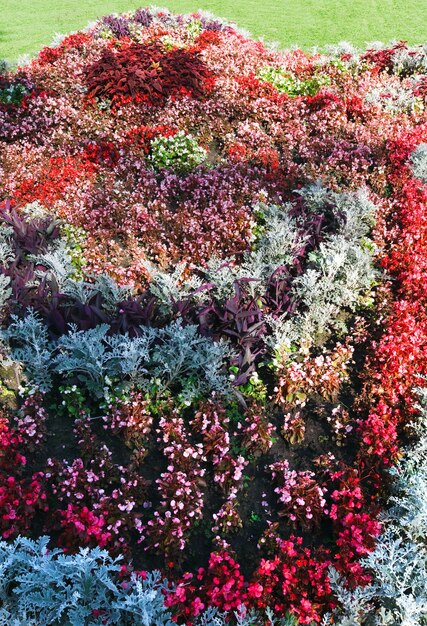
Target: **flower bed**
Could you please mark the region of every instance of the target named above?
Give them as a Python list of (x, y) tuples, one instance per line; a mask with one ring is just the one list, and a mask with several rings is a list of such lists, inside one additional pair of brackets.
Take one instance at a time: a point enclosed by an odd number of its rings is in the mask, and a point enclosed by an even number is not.
[[(152, 593), (151, 621), (183, 624), (293, 624), (327, 623), (344, 591), (333, 582), (338, 575), (348, 591), (373, 585), (372, 561), (366, 560), (381, 531), (379, 516), (389, 493), (388, 471), (397, 461), (415, 415), (415, 389), (427, 372), (424, 293), (426, 185), (425, 55), (422, 48), (410, 50), (403, 44), (359, 54), (345, 49), (326, 55), (273, 51), (220, 21), (202, 15), (176, 16), (163, 11), (142, 9), (132, 14), (104, 18), (84, 32), (70, 35), (17, 71), (0, 77), (1, 170), (0, 240), (1, 380), (0, 531), (4, 540), (51, 534), (51, 545), (67, 553), (52, 552), (51, 569), (66, 561), (78, 572), (85, 558), (108, 561), (109, 593), (67, 618), (73, 623), (135, 623), (120, 603), (135, 607), (139, 620)], [(29, 554), (46, 555), (45, 544), (16, 541), (16, 567), (23, 569)], [(38, 614), (33, 601), (19, 609), (25, 618), (61, 624), (59, 613)], [(127, 559), (122, 573), (101, 548)]]

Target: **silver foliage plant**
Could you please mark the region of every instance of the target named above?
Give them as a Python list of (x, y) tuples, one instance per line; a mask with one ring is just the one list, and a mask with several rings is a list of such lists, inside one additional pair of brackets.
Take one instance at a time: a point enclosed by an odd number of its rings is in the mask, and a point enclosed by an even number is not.
[(110, 276), (103, 274), (91, 276), (92, 281), (78, 281), (68, 276), (62, 285), (61, 292), (65, 295), (78, 299), (85, 304), (94, 296), (99, 293), (102, 297), (101, 304), (101, 308), (108, 313), (113, 314), (117, 308), (117, 304), (131, 297), (133, 290), (129, 285), (118, 285)]
[(15, 258), (10, 240), (13, 233), (13, 229), (5, 224), (4, 223), (0, 225), (0, 265), (7, 267)]
[(193, 275), (184, 280), (184, 273), (186, 268), (185, 263), (178, 263), (175, 268), (169, 272), (161, 270), (155, 265), (147, 260), (143, 263), (151, 278), (150, 289), (151, 293), (158, 298), (160, 305), (164, 311), (168, 311), (173, 301), (177, 302), (191, 295), (195, 294), (202, 284), (201, 279)]
[(394, 486), (388, 509), (383, 516), (383, 531), (375, 550), (361, 563), (372, 572), (372, 584), (364, 588), (358, 588), (354, 591), (348, 590), (335, 570), (331, 571), (333, 587), (342, 607), (334, 622), (338, 626), (425, 626), (427, 622), (427, 548), (426, 544), (427, 528), (427, 388), (418, 390), (420, 401), (418, 406), (419, 415), (413, 427), (418, 442), (407, 450), (405, 456), (396, 467), (391, 470), (394, 480)]
[(410, 156), (409, 162), (413, 175), (424, 183), (427, 183), (427, 143), (420, 143), (415, 149)]
[(371, 90), (365, 97), (365, 101), (369, 104), (382, 109), (388, 113), (393, 114), (406, 113), (411, 114), (417, 110), (421, 110), (423, 106), (422, 98), (415, 96), (412, 89), (401, 84), (394, 85), (390, 84), (386, 88), (378, 87)]
[[(133, 573), (128, 585), (123, 585), (119, 577), (121, 557), (112, 558), (106, 550), (83, 548), (75, 555), (65, 554), (61, 549), (48, 549), (49, 537), (41, 537), (36, 541), (19, 536), (12, 544), (0, 540), (0, 626), (174, 626), (171, 612), (165, 607), (163, 591), (168, 584), (158, 571), (149, 572), (144, 580)], [(245, 614), (243, 607), (241, 611), (231, 615), (219, 612), (216, 608), (208, 608), (194, 622), (194, 626), (225, 626), (233, 622), (238, 626), (258, 626), (261, 618), (254, 613)], [(277, 619), (269, 612), (272, 626), (295, 626), (297, 622), (293, 619)]]
[[(0, 623), (16, 626), (36, 624), (40, 626), (97, 626), (101, 624), (131, 626), (138, 624), (142, 626), (173, 626), (170, 613), (164, 606), (164, 596), (162, 592), (166, 583), (162, 579), (160, 573), (155, 571), (148, 574), (145, 580), (133, 575), (128, 585), (122, 585), (118, 576), (120, 569), (120, 558), (113, 559), (106, 551), (99, 549), (81, 549), (77, 555), (66, 555), (59, 549), (48, 550), (48, 537), (43, 537), (36, 541), (20, 537), (12, 543), (0, 542)], [(99, 610), (100, 616), (95, 615)]]
[[(13, 230), (13, 229), (4, 224), (0, 224), (0, 265), (7, 268), (14, 260), (14, 255), (10, 240)], [(10, 286), (10, 278), (0, 273), (0, 315), (12, 293)]]
[(178, 264), (174, 270), (170, 271), (160, 270), (150, 263), (146, 262), (147, 269), (151, 275), (150, 291), (157, 296), (165, 309), (169, 309), (173, 300), (177, 301), (192, 295), (199, 301), (203, 301), (206, 291), (201, 288), (203, 284), (209, 284), (214, 293), (220, 300), (224, 300), (234, 294), (234, 281), (244, 278), (250, 278), (254, 280), (250, 285), (254, 295), (260, 295), (265, 288), (265, 283), (276, 268), (283, 264), (291, 262), (295, 251), (304, 244), (305, 239), (300, 233), (295, 219), (289, 216), (288, 212), (291, 205), (275, 206), (259, 205), (254, 212), (262, 216), (265, 224), (253, 250), (245, 254), (241, 263), (237, 264), (233, 258), (220, 259), (215, 256), (208, 260), (206, 266), (198, 268), (203, 280), (193, 274), (184, 279), (185, 264)]
[(65, 239), (60, 238), (50, 250), (41, 255), (30, 255), (29, 258), (34, 264), (43, 266), (45, 270), (36, 270), (35, 275), (38, 281), (49, 275), (54, 278), (59, 290), (63, 295), (78, 299), (85, 304), (98, 293), (102, 296), (101, 307), (108, 313), (115, 313), (118, 303), (131, 297), (133, 290), (129, 285), (120, 285), (109, 276), (105, 274), (90, 276), (91, 281), (79, 280), (74, 279), (75, 270), (68, 245)]
[(52, 366), (52, 356), (54, 348), (53, 344), (49, 340), (47, 327), (42, 322), (35, 312), (30, 309), (25, 318), (21, 319), (12, 314), (12, 322), (7, 329), (0, 331), (0, 339), (5, 345), (5, 352), (15, 361), (22, 363), (26, 369), (26, 373), (32, 385), (38, 387), (41, 391), (45, 392), (50, 390), (52, 383), (52, 378), (51, 374)]
[(10, 278), (0, 273), (0, 314), (6, 305), (8, 301), (12, 294), (12, 291), (10, 287)]
[(399, 49), (395, 51), (392, 57), (393, 69), (396, 74), (400, 75), (419, 74), (423, 74), (427, 73), (427, 44), (424, 44), (408, 49)]
[(80, 331), (72, 325), (68, 334), (61, 337), (55, 348), (57, 353), (52, 362), (53, 371), (78, 377), (89, 389), (98, 395), (102, 395), (102, 391), (107, 379), (121, 379), (127, 376), (135, 380), (146, 372), (145, 365), (149, 359), (149, 350), (155, 335), (148, 329), (141, 337), (131, 338), (127, 336), (108, 336), (109, 326), (105, 323), (85, 331)]
[(369, 304), (369, 294), (378, 277), (373, 262), (375, 248), (368, 235), (373, 224), (375, 213), (375, 206), (364, 189), (354, 193), (340, 194), (328, 191), (319, 185), (313, 185), (301, 191), (309, 208), (314, 212), (320, 212), (325, 204), (333, 204), (340, 221), (339, 230), (321, 243), (317, 250), (311, 253), (307, 270), (295, 280), (294, 292), (301, 301), (303, 312), (289, 319), (268, 319), (272, 329), (269, 344), (276, 358), (283, 358), (293, 347), (305, 353), (314, 345), (320, 345), (326, 341), (332, 331), (345, 332), (348, 314), (355, 311), (362, 304)]
[(340, 317), (340, 312), (345, 309), (354, 311), (362, 295), (369, 291), (376, 277), (376, 273), (372, 263), (372, 255), (370, 251), (354, 244), (343, 236), (338, 235), (325, 242), (320, 244), (319, 249), (310, 255), (311, 267), (295, 281), (295, 292), (307, 308), (307, 313), (299, 317), (294, 323), (298, 324), (305, 336), (309, 335), (312, 341), (323, 337), (327, 330), (336, 330), (345, 332), (346, 328), (344, 321)]
[(215, 392), (224, 395), (230, 394), (230, 382), (224, 371), (226, 362), (230, 355), (229, 344), (224, 341), (215, 342), (200, 335), (196, 326), (192, 325), (183, 326), (180, 321), (174, 321), (160, 330), (140, 326), (139, 336), (116, 335), (108, 336), (109, 326), (104, 324), (82, 332), (72, 325), (67, 333), (54, 342), (49, 339), (47, 328), (34, 311), (30, 310), (25, 318), (12, 317), (12, 323), (0, 335), (6, 347), (5, 352), (14, 360), (24, 365), (30, 386), (36, 387), (45, 392), (51, 390), (54, 374), (60, 374), (66, 377), (76, 376), (89, 391), (99, 397), (103, 397), (109, 385), (116, 383), (137, 385), (141, 388), (148, 388), (155, 384), (162, 392), (171, 386), (182, 386), (182, 399), (188, 403), (201, 393)]
[(164, 328), (156, 330), (157, 341), (151, 356), (151, 368), (150, 372), (154, 378), (159, 380), (161, 386), (168, 387), (172, 384), (181, 381), (186, 381), (182, 394), (182, 400), (189, 405), (193, 398), (202, 393), (216, 392), (221, 395), (228, 395), (230, 391), (230, 382), (224, 371), (225, 361), (230, 359), (230, 351), (229, 344), (225, 341), (213, 341), (200, 335), (196, 326), (192, 325), (183, 326), (180, 320), (176, 320)]
[(39, 281), (46, 276), (46, 272), (54, 276), (59, 287), (61, 290), (68, 278), (73, 274), (74, 270), (66, 243), (64, 240), (60, 239), (50, 249), (43, 254), (35, 255), (29, 255), (29, 259), (36, 265), (40, 265), (44, 267), (46, 271), (36, 270), (35, 274), (36, 278)]
[(279, 266), (291, 263), (297, 250), (303, 246), (307, 239), (300, 231), (296, 219), (288, 215), (291, 205), (287, 204), (283, 206), (271, 205), (273, 206), (259, 205), (255, 211), (263, 218), (264, 225), (259, 234), (252, 250), (244, 255), (242, 263), (238, 265), (231, 260), (220, 261), (214, 258), (208, 262), (206, 269), (201, 270), (213, 285), (217, 296), (221, 299), (229, 298), (234, 292), (234, 281), (245, 278), (251, 278), (252, 282), (247, 285), (254, 296), (260, 296), (265, 290), (268, 279)]

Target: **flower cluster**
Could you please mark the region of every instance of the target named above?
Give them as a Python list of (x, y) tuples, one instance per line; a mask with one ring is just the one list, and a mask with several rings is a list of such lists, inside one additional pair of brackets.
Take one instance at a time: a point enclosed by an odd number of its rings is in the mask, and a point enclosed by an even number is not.
[[(288, 540), (281, 540), (275, 537), (276, 555), (272, 558), (262, 560), (255, 574), (255, 580), (248, 588), (248, 595), (251, 599), (251, 604), (259, 609), (271, 606), (280, 614), (286, 606), (297, 617), (302, 625), (320, 621), (319, 606), (327, 606), (331, 599), (331, 591), (328, 574), (328, 568), (330, 564), (327, 553), (317, 556), (308, 548), (304, 547), (302, 538), (291, 535)], [(269, 534), (274, 536), (274, 531), (270, 529)]]
[(291, 522), (302, 526), (308, 528), (320, 523), (324, 515), (329, 513), (326, 508), (325, 491), (316, 481), (313, 473), (308, 471), (298, 472), (294, 470), (290, 470), (288, 461), (284, 460), (276, 463), (269, 467), (273, 478), (279, 486), (275, 488), (274, 492), (278, 495), (279, 505), (279, 515), (288, 517)]
[(153, 423), (153, 417), (150, 412), (149, 407), (149, 403), (140, 392), (132, 392), (128, 398), (110, 403), (107, 407), (108, 413), (104, 418), (105, 424), (104, 429), (111, 429), (114, 434), (121, 433), (127, 446), (133, 450), (135, 461), (142, 462), (148, 452), (148, 437), (151, 432)]
[(48, 459), (46, 477), (50, 482), (50, 488), (53, 496), (60, 505), (57, 525), (61, 529), (59, 542), (69, 549), (79, 545), (97, 546), (99, 542), (115, 551), (126, 551), (132, 534), (140, 537), (142, 530), (139, 512), (146, 500), (146, 481), (131, 469), (113, 463), (111, 453), (105, 445), (101, 447), (99, 442), (86, 426), (82, 425), (77, 430), (77, 434), (82, 437), (80, 442), (85, 458), (76, 458), (72, 463), (60, 462), (56, 459)]
[(203, 496), (201, 488), (205, 471), (202, 465), (205, 459), (202, 444), (190, 445), (182, 418), (169, 415), (160, 419), (159, 425), (160, 441), (165, 445), (163, 452), (168, 464), (166, 472), (162, 473), (156, 481), (157, 488), (160, 499), (160, 508), (154, 512), (154, 518), (148, 521), (147, 532), (150, 542), (154, 548), (167, 556), (175, 556), (185, 549), (187, 541), (187, 536), (194, 522), (201, 519), (203, 515)]
[(286, 408), (304, 407), (310, 398), (316, 395), (329, 402), (335, 402), (337, 398), (342, 384), (349, 376), (347, 368), (352, 358), (353, 350), (351, 346), (339, 344), (329, 353), (324, 353), (314, 357), (307, 357), (301, 362), (294, 361), (289, 364), (281, 363), (278, 369), (279, 383), (276, 389), (276, 403)]
[(43, 473), (39, 472), (33, 474), (29, 480), (22, 479), (20, 480), (12, 476), (5, 476), (2, 474), (0, 478), (0, 509), (2, 512), (0, 528), (2, 537), (6, 539), (15, 537), (19, 534), (27, 534), (29, 531), (34, 520), (35, 514), (39, 511), (47, 513), (49, 509), (46, 503), (47, 498), (45, 488), (43, 482), (44, 477)]
[(40, 394), (36, 395), (32, 395), (25, 399), (18, 412), (15, 418), (15, 426), (20, 435), (20, 441), (30, 453), (36, 453), (46, 440), (47, 432), (47, 427), (46, 423), (48, 416), (43, 404), (43, 396)]
[(186, 606), (177, 614), (187, 619), (184, 623), (189, 625), (193, 623), (193, 617), (199, 615), (204, 608), (208, 606), (217, 607), (223, 610), (232, 612), (241, 608), (246, 598), (244, 579), (240, 571), (239, 566), (228, 553), (211, 553), (207, 569), (200, 567), (195, 577), (191, 575), (184, 576), (177, 586), (174, 592), (169, 595), (166, 601), (166, 606), (172, 607), (177, 606)]
[(252, 412), (247, 415), (243, 428), (243, 445), (250, 455), (251, 454), (258, 456), (267, 453), (273, 444), (275, 429), (273, 424), (267, 420), (264, 415), (253, 414)]

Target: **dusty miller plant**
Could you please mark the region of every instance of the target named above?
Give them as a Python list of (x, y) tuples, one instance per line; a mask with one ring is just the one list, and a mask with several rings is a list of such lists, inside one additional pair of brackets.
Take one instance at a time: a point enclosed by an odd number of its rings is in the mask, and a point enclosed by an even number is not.
[(392, 114), (406, 113), (411, 114), (418, 110), (422, 110), (423, 104), (421, 98), (414, 95), (412, 90), (401, 85), (395, 85), (389, 84), (386, 89), (378, 86), (365, 95), (365, 101), (369, 104), (382, 109), (386, 112)]
[[(7, 268), (13, 261), (15, 257), (11, 243), (11, 237), (13, 233), (13, 229), (1, 223), (0, 228), (0, 267)], [(10, 286), (10, 278), (0, 272), (0, 316), (12, 293)]]
[(245, 256), (241, 270), (248, 277), (252, 277), (261, 281), (266, 282), (277, 268), (282, 265), (287, 265), (292, 262), (298, 249), (306, 243), (308, 237), (300, 232), (296, 219), (289, 215), (290, 204), (281, 206), (276, 205), (259, 207), (265, 223), (255, 243), (254, 250)]
[(411, 49), (397, 49), (392, 58), (393, 65), (393, 69), (396, 74), (405, 76), (417, 73), (422, 74), (427, 74), (427, 44), (424, 44)]
[(92, 392), (99, 397), (103, 396), (105, 383), (114, 380), (128, 378), (134, 382), (148, 370), (144, 369), (150, 359), (150, 348), (156, 333), (150, 329), (146, 329), (142, 335), (134, 338), (124, 335), (118, 335), (108, 336), (109, 326), (104, 323), (92, 329), (80, 332), (73, 324), (68, 334), (61, 337), (57, 345), (57, 354), (54, 360), (54, 371), (70, 376), (76, 376)]
[(224, 372), (225, 363), (230, 353), (230, 349), (226, 341), (215, 342), (200, 335), (196, 326), (192, 325), (183, 326), (179, 319), (164, 328), (157, 330), (157, 341), (151, 356), (150, 367), (150, 373), (159, 383), (160, 389), (165, 389), (179, 382), (183, 387), (184, 401), (188, 404), (196, 397), (203, 393), (217, 392), (226, 395), (230, 393), (230, 380)]
[(346, 332), (346, 321), (350, 313), (355, 311), (362, 304), (366, 305), (370, 303), (369, 294), (377, 278), (377, 273), (373, 265), (374, 246), (367, 237), (374, 223), (375, 205), (369, 198), (366, 190), (362, 189), (353, 193), (335, 193), (317, 183), (297, 191), (304, 197), (307, 208), (314, 213), (322, 213), (326, 206), (333, 207), (334, 215), (339, 223), (338, 231), (325, 239), (316, 250), (309, 255), (309, 263), (305, 272), (297, 277), (292, 290), (301, 303), (301, 313), (289, 319), (268, 319), (272, 331), (268, 343), (273, 352), (275, 360), (286, 358), (290, 351), (297, 350), (307, 353), (312, 345), (321, 345), (327, 340), (331, 332)]
[(191, 296), (195, 296), (199, 300), (203, 298), (203, 293), (197, 294), (198, 289), (202, 286), (202, 281), (196, 276), (192, 275), (184, 280), (184, 274), (186, 267), (185, 263), (178, 263), (175, 268), (170, 272), (161, 270), (149, 261), (145, 261), (144, 264), (151, 277), (150, 290), (152, 294), (156, 296), (161, 304), (162, 309), (166, 311), (170, 309), (172, 303), (183, 300)]
[[(200, 302), (204, 300), (208, 291), (213, 291), (218, 299), (223, 300), (234, 295), (234, 281), (244, 278), (252, 279), (248, 286), (249, 292), (253, 295), (260, 295), (265, 289), (266, 283), (273, 272), (281, 265), (290, 263), (293, 259), (295, 251), (305, 243), (306, 238), (300, 233), (295, 219), (288, 215), (289, 205), (279, 206), (271, 206), (261, 205), (255, 210), (263, 216), (264, 225), (252, 251), (245, 254), (242, 262), (238, 264), (231, 258), (221, 259), (214, 256), (208, 260), (206, 267), (198, 268), (200, 273), (204, 277), (204, 281), (193, 274), (184, 279), (185, 265), (181, 263), (171, 272), (159, 270), (155, 265), (145, 261), (146, 267), (151, 276), (150, 290), (161, 302), (163, 309), (169, 309), (172, 302), (192, 297)], [(209, 289), (200, 289), (205, 284)]]
[(11, 238), (13, 234), (13, 229), (5, 224), (0, 224), (0, 265), (7, 267), (14, 259), (15, 257), (11, 243)]
[(12, 314), (12, 321), (7, 329), (0, 332), (0, 337), (9, 347), (10, 356), (13, 360), (21, 362), (25, 367), (27, 377), (32, 385), (38, 387), (41, 391), (45, 392), (50, 390), (52, 382), (51, 374), (52, 368), (52, 357), (54, 346), (49, 340), (47, 327), (33, 310), (30, 309), (25, 317), (21, 319)]
[(119, 303), (131, 297), (132, 293), (132, 288), (128, 285), (118, 285), (109, 275), (101, 274), (92, 277), (93, 281), (77, 281), (69, 277), (62, 283), (62, 293), (80, 301), (86, 303), (97, 294), (101, 294), (101, 307), (108, 313), (113, 315), (116, 311)]
[(327, 325), (332, 325), (333, 320), (343, 308), (354, 310), (361, 294), (370, 289), (376, 276), (373, 266), (371, 253), (343, 237), (338, 235), (327, 242), (321, 243), (318, 249), (309, 255), (312, 266), (295, 281), (295, 292), (308, 308), (316, 311), (316, 319), (312, 326), (318, 326), (315, 336), (324, 332)]
[(347, 332), (346, 319), (350, 312), (354, 312), (364, 299), (366, 304), (370, 303), (368, 296), (377, 277), (377, 273), (373, 265), (371, 250), (348, 240), (343, 235), (333, 235), (328, 241), (321, 243), (318, 249), (310, 255), (310, 264), (307, 270), (297, 278), (294, 284), (294, 292), (301, 302), (303, 307), (302, 313), (290, 319), (268, 319), (273, 331), (269, 343), (276, 355), (284, 355), (294, 346), (299, 348), (306, 353), (312, 345), (322, 345), (334, 330), (339, 333)]
[(410, 156), (409, 160), (412, 172), (414, 176), (422, 181), (422, 182), (427, 183), (427, 143), (420, 143), (415, 149)]
[(57, 245), (51, 247), (51, 249), (42, 254), (36, 255), (29, 255), (29, 259), (37, 266), (40, 265), (44, 267), (45, 271), (38, 269), (35, 273), (35, 277), (39, 280), (45, 277), (46, 272), (53, 275), (61, 291), (68, 278), (74, 273), (74, 268), (72, 264), (71, 257), (69, 256), (65, 241), (59, 239)]
[(12, 294), (12, 291), (10, 287), (10, 278), (0, 273), (0, 316), (9, 299)]
[(322, 213), (327, 206), (333, 207), (334, 216), (339, 220), (338, 233), (350, 241), (355, 241), (359, 242), (363, 237), (368, 235), (375, 222), (376, 206), (369, 197), (367, 189), (362, 188), (354, 192), (337, 193), (323, 187), (322, 183), (318, 182), (307, 186), (295, 192), (304, 198), (306, 205), (312, 213)]
[(264, 224), (257, 235), (252, 250), (244, 254), (241, 264), (236, 264), (233, 259), (219, 259), (214, 257), (209, 260), (206, 268), (199, 268), (209, 283), (213, 284), (214, 292), (219, 299), (225, 299), (234, 295), (234, 284), (236, 280), (251, 278), (251, 282), (247, 284), (249, 293), (253, 296), (262, 295), (265, 291), (268, 280), (275, 270), (282, 265), (291, 264), (297, 250), (306, 243), (306, 236), (302, 234), (295, 219), (289, 215), (290, 204), (280, 205), (260, 205), (255, 208), (255, 212), (262, 217)]
[[(122, 585), (119, 578), (120, 558), (113, 559), (107, 552), (98, 548), (81, 550), (77, 555), (67, 555), (58, 549), (48, 550), (48, 537), (43, 537), (36, 541), (20, 537), (12, 543), (0, 542), (0, 600), (2, 607), (0, 614), (0, 623), (11, 625), (76, 626), (114, 625), (131, 626), (138, 624), (142, 626), (173, 626), (170, 613), (165, 607), (162, 589), (166, 586), (159, 572), (149, 572), (145, 580), (133, 575), (128, 585)], [(101, 617), (95, 617), (94, 611), (100, 611)], [(6, 622), (7, 616), (13, 616), (13, 620)]]

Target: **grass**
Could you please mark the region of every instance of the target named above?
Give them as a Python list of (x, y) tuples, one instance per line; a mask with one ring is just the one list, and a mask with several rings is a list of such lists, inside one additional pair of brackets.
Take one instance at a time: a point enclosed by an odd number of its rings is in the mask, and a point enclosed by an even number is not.
[[(160, 4), (178, 12), (191, 12), (201, 8), (237, 22), (240, 27), (248, 29), (254, 36), (262, 36), (269, 41), (278, 41), (283, 48), (296, 44), (303, 48), (346, 40), (363, 47), (366, 42), (377, 40), (388, 42), (394, 39), (404, 39), (412, 43), (427, 42), (427, 21), (425, 17), (426, 0), (166, 0)], [(0, 19), (0, 57), (14, 62), (22, 54), (33, 54), (52, 41), (53, 35), (58, 32), (64, 33), (84, 27), (88, 22), (111, 12), (121, 12), (144, 6), (144, 0), (1, 0)]]

